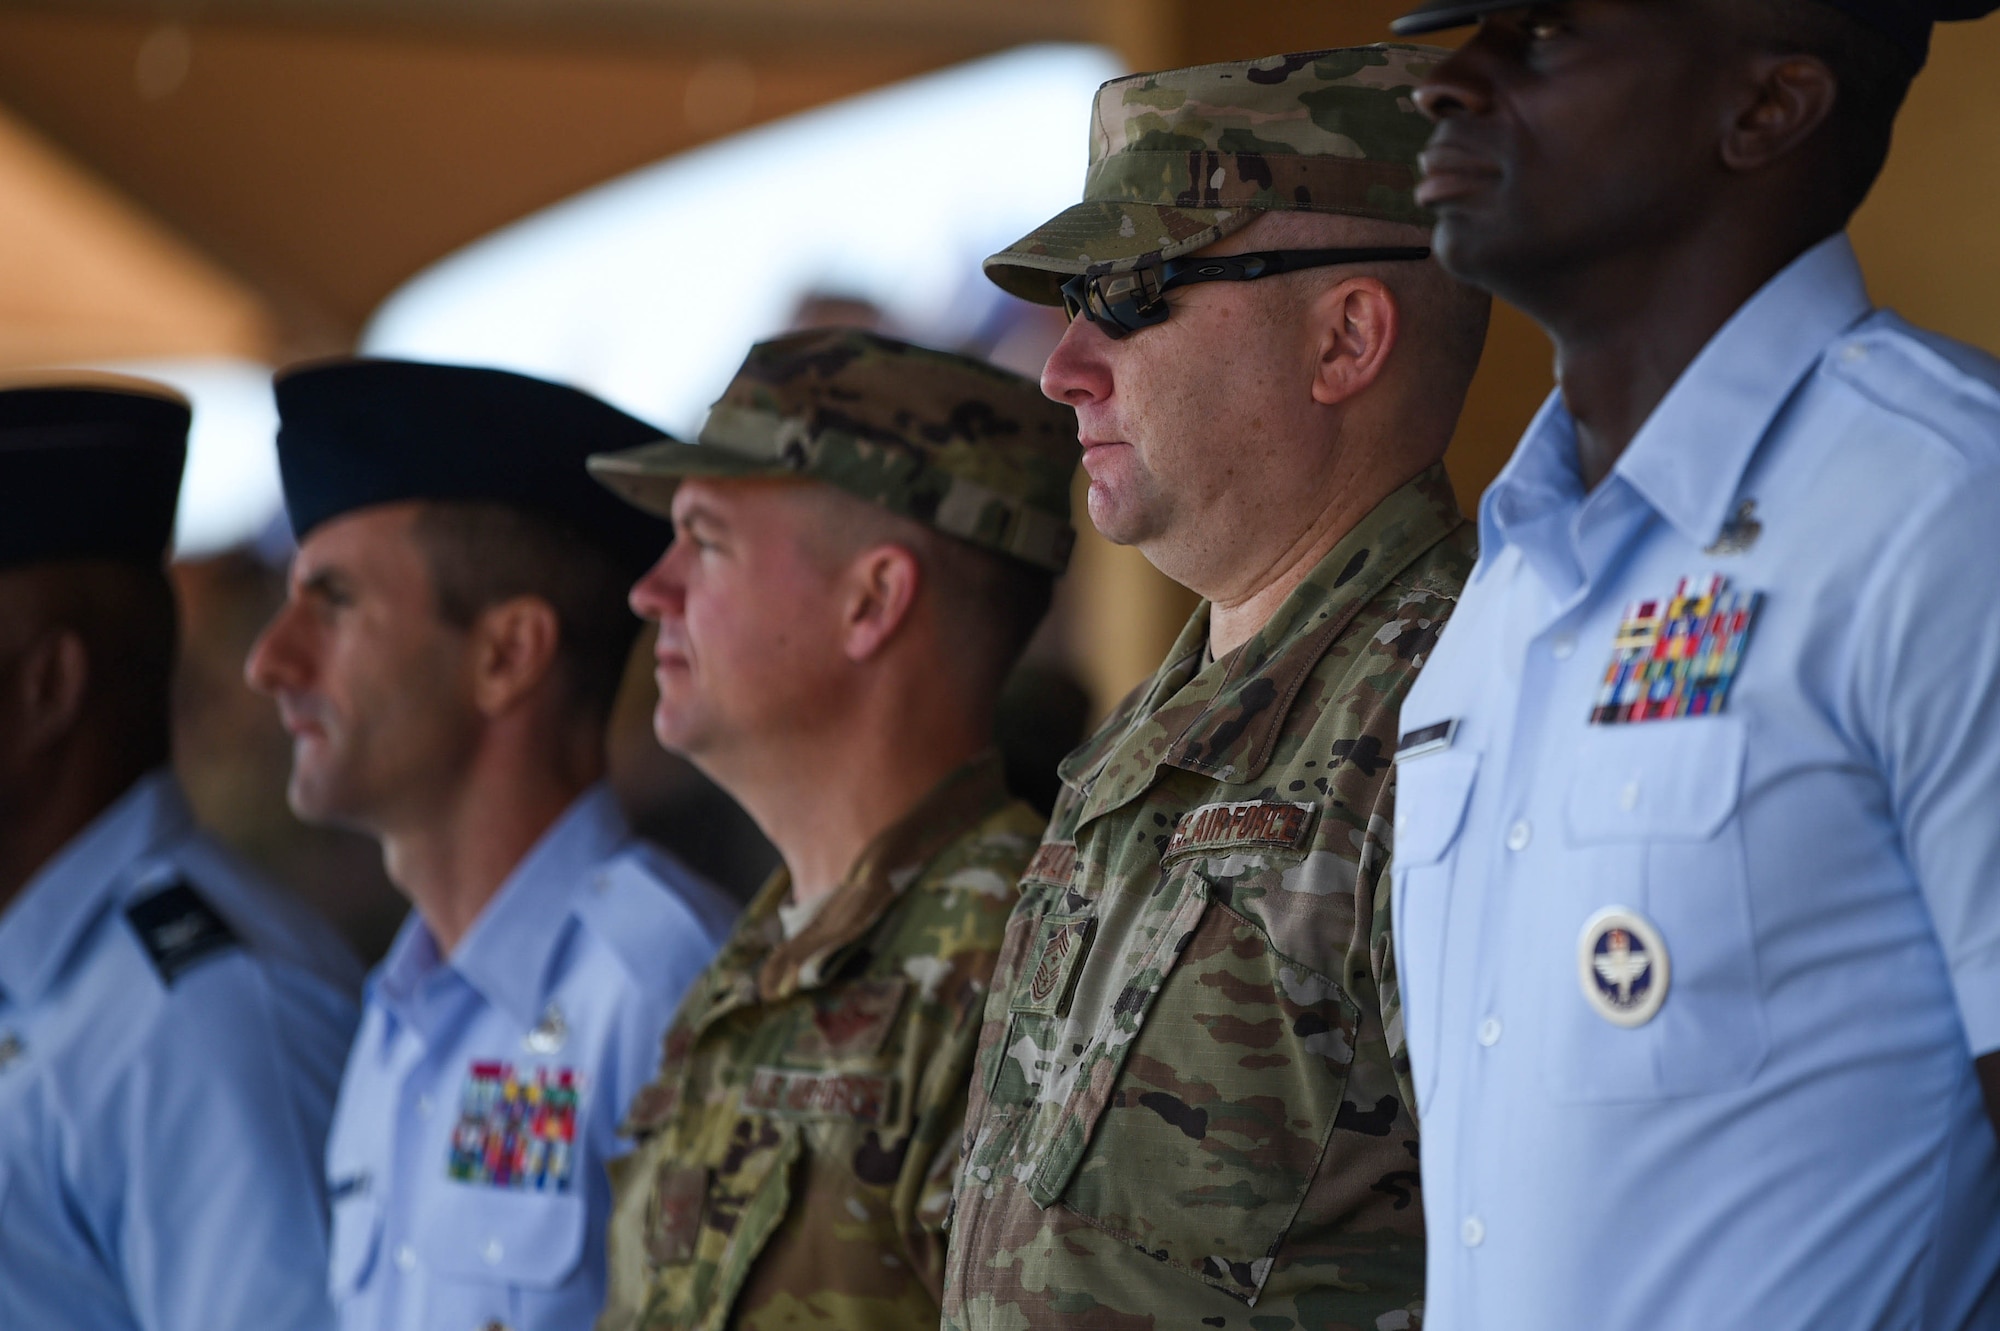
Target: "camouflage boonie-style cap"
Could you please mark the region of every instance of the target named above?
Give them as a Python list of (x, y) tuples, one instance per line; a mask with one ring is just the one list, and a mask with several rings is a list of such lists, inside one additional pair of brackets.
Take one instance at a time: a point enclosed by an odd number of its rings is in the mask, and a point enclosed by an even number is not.
[(676, 485), (685, 477), (791, 476), (817, 479), (975, 545), (1053, 572), (1064, 570), (1076, 536), (1069, 519), (1071, 482), (1080, 454), (1074, 410), (1045, 398), (1034, 382), (975, 359), (916, 346), (856, 329), (822, 329), (798, 333), (756, 345), (691, 444), (670, 440), (589, 458), (590, 472), (640, 509), (668, 515)]
[(1414, 200), (1419, 155), (1434, 128), (1413, 103), (1412, 90), (1450, 52), (1427, 46), (1386, 44), (1302, 53), (1129, 76), (1104, 83), (1095, 100), (1083, 201), (983, 262), (988, 277), (1011, 294), (1046, 305), (1060, 302), (1060, 282), (1081, 272), (1122, 272), (1194, 252), (1240, 229), (1264, 211), (1289, 210), (1327, 212), (1427, 226), (1432, 219)]

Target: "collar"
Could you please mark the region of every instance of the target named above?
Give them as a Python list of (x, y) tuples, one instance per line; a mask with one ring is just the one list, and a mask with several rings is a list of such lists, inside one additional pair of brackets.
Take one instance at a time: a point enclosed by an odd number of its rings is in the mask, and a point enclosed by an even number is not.
[[(1683, 373), (1615, 464), (1613, 475), (1699, 548), (1715, 542), (1734, 510), (1741, 482), (1769, 428), (1833, 342), (1868, 316), (1873, 308), (1850, 240), (1840, 233), (1800, 255), (1736, 312)], [(1536, 529), (1556, 520), (1564, 522), (1587, 500), (1577, 468), (1575, 423), (1558, 393), (1550, 397), (1481, 506), (1482, 561), (1510, 543), (1528, 550), (1553, 544)]]
[(772, 922), (790, 890), (789, 874), (781, 867), (747, 911), (741, 936), (755, 945), (778, 939), (756, 967), (758, 996), (769, 1003), (821, 984), (840, 969), (839, 963), (853, 946), (863, 940), (938, 854), (1010, 801), (999, 753), (989, 749), (946, 777), (901, 818), (875, 836), (812, 919), (795, 937), (785, 940)]
[(134, 863), (193, 830), (193, 816), (172, 773), (163, 767), (139, 779), (39, 869), (0, 919), (0, 990), (15, 1001), (30, 1002), (44, 995), (68, 961), (88, 928), (132, 881)]
[(1255, 781), (1267, 766), (1301, 687), (1354, 617), (1409, 565), (1464, 523), (1443, 466), (1434, 465), (1384, 499), (1340, 540), (1249, 641), (1214, 663), (1202, 664), (1209, 624), (1209, 604), (1200, 604), (1168, 654), (1164, 666), (1092, 740), (1064, 761), (1059, 770), (1066, 784), (1085, 795), (1078, 826), (1135, 799), (1151, 786), (1158, 766), (1173, 766), (1235, 785)]
[(378, 991), (393, 1004), (405, 1006), (438, 969), (445, 966), (465, 980), (488, 1003), (525, 1027), (540, 1021), (554, 977), (554, 962), (566, 935), (563, 925), (591, 872), (631, 840), (630, 828), (607, 785), (600, 781), (577, 798), (513, 869), (449, 957), (441, 957), (434, 937), (415, 911), (406, 920), (379, 971)]

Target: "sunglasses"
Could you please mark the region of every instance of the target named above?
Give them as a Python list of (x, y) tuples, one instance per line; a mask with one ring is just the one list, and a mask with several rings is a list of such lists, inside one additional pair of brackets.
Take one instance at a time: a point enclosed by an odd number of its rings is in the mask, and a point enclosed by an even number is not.
[(1080, 274), (1064, 282), (1060, 288), (1064, 309), (1072, 322), (1080, 315), (1096, 324), (1113, 340), (1166, 321), (1170, 312), (1164, 295), (1175, 288), (1211, 281), (1251, 281), (1288, 272), (1335, 265), (1427, 259), (1432, 252), (1428, 247), (1377, 247), (1270, 251), (1172, 260), (1126, 272)]

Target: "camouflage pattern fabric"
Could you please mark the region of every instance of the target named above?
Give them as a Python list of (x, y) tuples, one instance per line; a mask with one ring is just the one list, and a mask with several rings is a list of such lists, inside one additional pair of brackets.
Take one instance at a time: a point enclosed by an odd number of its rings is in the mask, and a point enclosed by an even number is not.
[(1103, 84), (1095, 99), (1084, 200), (984, 262), (986, 275), (1009, 293), (1043, 304), (1060, 304), (1060, 282), (1077, 273), (1127, 271), (1196, 251), (1240, 229), (1266, 210), (1320, 211), (1429, 226), (1431, 219), (1414, 201), (1419, 156), (1433, 128), (1412, 101), (1413, 89), (1448, 52), (1432, 47), (1393, 44), (1319, 51), (1129, 76)]
[(968, 542), (1055, 572), (1063, 571), (1075, 539), (1070, 520), (1071, 479), (1080, 455), (1074, 411), (1044, 397), (1034, 382), (972, 358), (931, 350), (858, 330), (822, 328), (757, 344), (707, 418), (694, 446), (671, 440), (590, 458), (591, 474), (639, 507), (669, 515), (673, 491), (684, 476), (803, 476), (822, 481)]
[(1010, 922), (986, 1010), (950, 1240), (943, 1325), (953, 1331), (1231, 1327), (1255, 1331), (1393, 1331), (1420, 1325), (1425, 1260), (1416, 1135), (1388, 920), (1392, 774), (1398, 710), (1474, 562), (1473, 528), (1461, 519), (1443, 471), (1434, 467), (1387, 499), (1330, 553), (1250, 643), (1206, 666), (1207, 606), (1199, 608), (1161, 668), (1062, 769), (1065, 787)]
[(599, 1327), (763, 1331), (807, 1325), (868, 1331), (936, 1330), (944, 1254), (942, 1227), (955, 1174), (967, 1085), (986, 988), (1020, 873), (1036, 847), (1042, 818), (1006, 794), (997, 757), (989, 756), (955, 774), (869, 847), (838, 890), (797, 936), (785, 940), (777, 911), (791, 887), (782, 871), (762, 892), (710, 968), (692, 989), (666, 1038), (659, 1077), (634, 1100), (626, 1126), (640, 1145), (612, 1168), (615, 1197), (609, 1240), (610, 1294)]

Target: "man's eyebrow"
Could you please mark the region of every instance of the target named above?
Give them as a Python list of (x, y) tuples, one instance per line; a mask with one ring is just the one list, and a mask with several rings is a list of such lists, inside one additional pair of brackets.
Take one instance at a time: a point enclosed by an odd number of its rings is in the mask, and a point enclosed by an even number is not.
[(348, 587), (347, 581), (339, 569), (330, 567), (320, 567), (299, 579), (298, 588), (301, 595), (310, 595), (328, 599), (338, 598), (346, 594)]
[(694, 501), (682, 512), (674, 516), (673, 523), (677, 530), (697, 525), (709, 528), (726, 530), (728, 525), (719, 513), (699, 501)]

